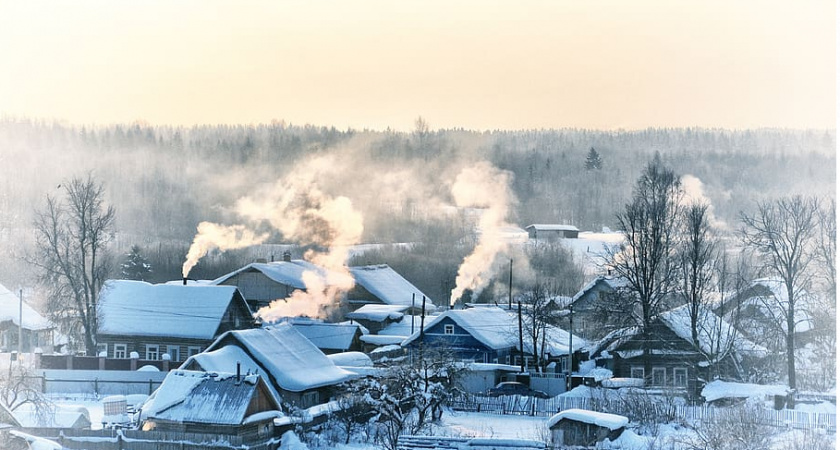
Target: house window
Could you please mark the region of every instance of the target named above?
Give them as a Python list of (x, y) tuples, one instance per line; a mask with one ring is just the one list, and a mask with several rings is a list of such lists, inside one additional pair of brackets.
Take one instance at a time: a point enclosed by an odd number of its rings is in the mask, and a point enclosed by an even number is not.
[(664, 386), (665, 384), (666, 373), (666, 369), (662, 367), (655, 367), (652, 371), (652, 385), (657, 386)]
[(173, 361), (181, 361), (180, 356), (180, 347), (176, 345), (167, 345), (167, 352), (170, 356), (170, 360)]
[(642, 379), (646, 377), (645, 376), (644, 367), (638, 366), (633, 366), (630, 373), (631, 378), (638, 378)]
[(114, 344), (114, 358), (121, 359), (125, 359), (127, 356), (127, 345), (125, 344)]
[(159, 345), (155, 344), (146, 344), (146, 360), (158, 360), (160, 355)]
[(189, 357), (201, 353), (201, 348), (197, 346), (189, 346), (187, 349), (187, 356)]
[(98, 343), (97, 346), (97, 356), (103, 355), (104, 354), (106, 358), (107, 357), (108, 351), (108, 344), (106, 343)]
[(687, 368), (674, 368), (674, 387), (687, 387)]
[(446, 325), (444, 325), (444, 334), (447, 335), (454, 335), (454, 325), (448, 324)]
[(561, 357), (560, 360), (560, 372), (565, 374), (568, 370), (568, 357)]

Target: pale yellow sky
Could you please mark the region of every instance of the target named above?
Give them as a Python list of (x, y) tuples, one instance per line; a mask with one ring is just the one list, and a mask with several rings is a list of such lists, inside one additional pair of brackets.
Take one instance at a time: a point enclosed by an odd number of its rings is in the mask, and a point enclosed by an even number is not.
[(433, 128), (504, 129), (578, 127), (599, 129), (690, 126), (737, 128), (751, 127), (834, 128), (836, 118), (836, 8), (834, 0), (686, 0), (422, 1), (300, 0), (256, 1), (0, 1), (0, 115), (58, 119), (80, 124), (146, 121), (153, 124), (256, 123), (282, 119), (295, 124), (309, 123), (339, 127), (411, 129), (415, 117), (423, 116)]

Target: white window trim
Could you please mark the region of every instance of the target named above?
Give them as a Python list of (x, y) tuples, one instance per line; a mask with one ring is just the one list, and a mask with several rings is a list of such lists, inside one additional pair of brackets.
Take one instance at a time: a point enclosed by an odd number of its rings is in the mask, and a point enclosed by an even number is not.
[[(160, 350), (160, 345), (158, 344), (146, 344), (146, 352), (145, 356), (146, 356), (145, 360), (159, 360), (161, 355)], [(156, 358), (151, 358), (152, 349), (154, 349), (155, 357)]]
[[(166, 348), (166, 353), (170, 355), (171, 361), (175, 362), (176, 361), (180, 361), (180, 346), (178, 345), (167, 345)], [(172, 351), (173, 349), (175, 350), (175, 354), (174, 355)]]
[(201, 347), (199, 346), (188, 346), (187, 349), (187, 357), (188, 357), (201, 353)]
[(447, 335), (454, 335), (455, 333), (455, 326), (452, 324), (445, 324), (444, 327), (444, 334)]
[[(644, 367), (642, 366), (631, 366), (630, 373), (631, 378), (640, 378), (644, 379), (645, 378), (645, 374)], [(638, 371), (642, 372), (641, 373), (641, 377), (638, 377), (634, 376), (634, 372)]]
[[(673, 369), (674, 379), (673, 377), (675, 387), (687, 387), (688, 385), (688, 372), (687, 368), (675, 368)], [(677, 384), (678, 379), (677, 375), (678, 371), (683, 373), (683, 378), (685, 382), (681, 384)]]
[[(116, 342), (113, 346), (114, 358), (117, 359), (126, 359), (128, 356), (127, 348), (127, 344), (116, 344)], [(122, 356), (118, 356), (117, 352), (120, 350), (120, 348), (122, 352)]]

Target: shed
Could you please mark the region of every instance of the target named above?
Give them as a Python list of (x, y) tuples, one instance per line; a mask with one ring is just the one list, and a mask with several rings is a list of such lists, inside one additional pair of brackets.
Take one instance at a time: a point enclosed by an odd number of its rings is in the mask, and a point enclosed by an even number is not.
[(579, 229), (573, 225), (563, 224), (532, 224), (525, 228), (530, 239), (541, 240), (550, 240), (564, 238), (569, 238), (571, 239), (578, 238), (579, 233)]
[(580, 409), (567, 409), (556, 414), (549, 419), (547, 425), (551, 433), (551, 439), (555, 446), (593, 446), (598, 442), (606, 439), (615, 440), (621, 435), (629, 421), (627, 417), (619, 415)]

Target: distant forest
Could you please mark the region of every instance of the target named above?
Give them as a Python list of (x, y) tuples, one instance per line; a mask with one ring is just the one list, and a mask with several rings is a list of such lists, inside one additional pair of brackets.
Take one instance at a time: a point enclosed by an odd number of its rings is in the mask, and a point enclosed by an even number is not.
[[(602, 131), (578, 129), (503, 131), (434, 130), (421, 118), (412, 132), (352, 130), (278, 123), (248, 126), (201, 126), (185, 128), (138, 124), (85, 127), (45, 121), (3, 119), (0, 130), (0, 282), (10, 288), (33, 285), (35, 275), (25, 259), (33, 242), (31, 228), (34, 211), (43, 205), (47, 195), (59, 196), (63, 180), (91, 173), (104, 184), (108, 200), (116, 209), (116, 233), (112, 253), (117, 277), (119, 262), (134, 244), (140, 247), (153, 266), (155, 282), (180, 278), (180, 264), (200, 222), (239, 223), (231, 209), (238, 199), (296, 170), (306, 158), (328, 155), (342, 170), (329, 192), (349, 197), (365, 217), (364, 243), (415, 243), (425, 258), (399, 261), (379, 250), (356, 258), (352, 263), (388, 262), (423, 289), (442, 295), (450, 284), (438, 278), (452, 277), (460, 257), (469, 252), (469, 230), (455, 221), (429, 213), (424, 197), (447, 198), (447, 182), (456, 168), (472, 161), (486, 161), (513, 174), (511, 188), (516, 198), (509, 220), (523, 228), (531, 223), (568, 223), (586, 231), (615, 226), (615, 215), (627, 201), (643, 166), (657, 153), (676, 173), (698, 177), (718, 219), (736, 228), (739, 211), (751, 209), (757, 200), (791, 194), (835, 195), (836, 131), (767, 129), (737, 131), (717, 129), (651, 129), (636, 131)], [(212, 278), (265, 255), (234, 251), (198, 264), (195, 276)], [(388, 196), (388, 177), (410, 168), (418, 195)], [(587, 168), (586, 161), (593, 148), (600, 158), (600, 168)], [(447, 267), (434, 270), (423, 266), (436, 259), (445, 259)], [(287, 244), (278, 234), (271, 243)]]

